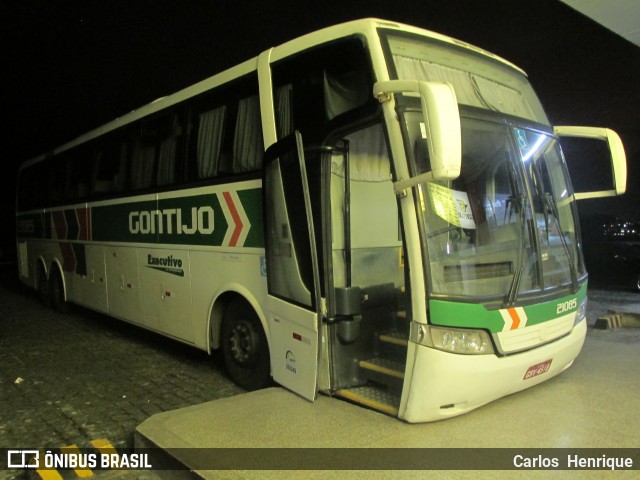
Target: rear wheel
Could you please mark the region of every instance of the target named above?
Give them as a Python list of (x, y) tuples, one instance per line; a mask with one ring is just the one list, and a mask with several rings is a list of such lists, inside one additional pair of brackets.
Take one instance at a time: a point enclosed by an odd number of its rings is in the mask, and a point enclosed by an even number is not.
[(54, 269), (49, 280), (48, 288), (48, 292), (50, 300), (50, 304), (55, 311), (59, 313), (64, 313), (68, 312), (69, 306), (65, 299), (64, 287), (61, 275), (57, 269)]
[(48, 282), (47, 276), (43, 266), (39, 264), (37, 269), (36, 278), (36, 285), (38, 297), (42, 305), (49, 307), (51, 306), (49, 293)]
[(266, 387), (270, 381), (270, 363), (267, 339), (261, 324), (254, 310), (244, 301), (234, 300), (228, 306), (225, 313), (222, 328), (222, 336), (221, 343), (224, 362), (230, 378), (239, 386), (250, 391), (256, 390)]
[(634, 286), (634, 291), (640, 293), (640, 275), (637, 275), (635, 279)]

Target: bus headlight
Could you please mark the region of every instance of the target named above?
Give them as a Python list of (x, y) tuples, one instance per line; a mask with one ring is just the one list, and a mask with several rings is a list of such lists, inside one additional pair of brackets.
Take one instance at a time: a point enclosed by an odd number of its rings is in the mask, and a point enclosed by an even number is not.
[(587, 308), (587, 298), (585, 298), (578, 308), (577, 311), (576, 317), (574, 321), (574, 326), (578, 325), (578, 324), (586, 318)]
[(489, 335), (486, 331), (480, 330), (444, 327), (429, 325), (420, 325), (417, 337), (411, 335), (421, 344), (447, 352), (467, 355), (482, 354), (490, 354), (495, 352)]

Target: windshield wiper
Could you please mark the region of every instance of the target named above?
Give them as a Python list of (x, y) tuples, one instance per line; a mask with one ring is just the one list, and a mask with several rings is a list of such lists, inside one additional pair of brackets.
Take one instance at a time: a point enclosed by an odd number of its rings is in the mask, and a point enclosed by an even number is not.
[[(565, 238), (564, 233), (559, 221), (559, 214), (554, 196), (553, 191), (549, 192), (544, 188), (544, 185), (541, 162), (544, 161), (542, 157), (534, 160), (533, 167), (533, 174), (537, 180), (538, 188), (536, 188), (537, 198), (541, 201), (544, 216), (547, 241), (547, 245), (550, 244), (549, 221), (549, 214), (550, 212), (555, 227), (559, 233), (560, 241), (566, 256), (569, 261), (569, 268), (573, 291), (577, 291), (578, 287), (577, 273), (575, 264), (575, 260)], [(544, 289), (544, 277), (542, 286)]]
[(561, 226), (559, 220), (559, 214), (555, 200), (552, 193), (546, 192), (541, 195), (544, 202), (544, 209), (550, 209), (555, 226), (557, 228), (562, 246), (569, 261), (569, 267), (572, 285), (572, 289), (574, 292), (578, 290), (578, 283), (575, 259), (572, 252), (567, 243), (564, 235), (564, 231)]
[(522, 274), (524, 270), (525, 242), (525, 234), (528, 220), (525, 217), (525, 209), (527, 201), (526, 195), (521, 194), (517, 194), (514, 199), (517, 203), (517, 207), (520, 213), (520, 227), (519, 244), (520, 254), (517, 261), (516, 270), (507, 295), (505, 301), (505, 306), (513, 305), (517, 299), (517, 294), (521, 282)]

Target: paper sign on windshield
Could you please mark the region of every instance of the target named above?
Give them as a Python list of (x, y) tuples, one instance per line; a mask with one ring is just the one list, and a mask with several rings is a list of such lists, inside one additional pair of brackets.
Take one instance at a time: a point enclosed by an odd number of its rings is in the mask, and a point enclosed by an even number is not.
[(452, 224), (465, 229), (475, 229), (476, 225), (472, 213), (468, 196), (466, 192), (454, 190), (432, 183), (428, 183), (428, 188), (430, 201), (436, 215)]

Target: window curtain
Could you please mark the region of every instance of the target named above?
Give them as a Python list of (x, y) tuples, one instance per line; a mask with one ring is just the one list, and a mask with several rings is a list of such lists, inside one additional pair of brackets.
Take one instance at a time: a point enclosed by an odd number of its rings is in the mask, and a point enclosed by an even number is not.
[(102, 178), (104, 170), (106, 170), (106, 166), (104, 164), (104, 150), (99, 150), (94, 153), (91, 171), (91, 176), (90, 189), (91, 193), (102, 193), (110, 191), (107, 187), (105, 180)]
[(510, 115), (531, 119), (536, 118), (532, 110), (521, 93), (516, 90), (489, 79), (473, 75), (472, 79), (480, 97), (483, 98), (490, 108)]
[(146, 144), (139, 140), (138, 140), (135, 145), (132, 157), (131, 179), (131, 187), (134, 189), (142, 189), (152, 186), (154, 169), (155, 153), (156, 148), (154, 144)]
[(258, 95), (239, 100), (237, 119), (234, 138), (233, 153), (233, 173), (238, 173), (258, 170), (261, 168), (264, 151), (261, 124), (259, 101)]
[(176, 182), (176, 153), (178, 145), (178, 137), (180, 134), (180, 128), (177, 117), (173, 117), (173, 125), (171, 129), (171, 133), (160, 141), (160, 147), (158, 153), (158, 166), (157, 185), (170, 185)]
[[(380, 124), (349, 134), (347, 138), (349, 142), (350, 176), (352, 181), (371, 182), (383, 182), (391, 180), (391, 175), (389, 159), (384, 133)], [(332, 174), (340, 176), (344, 176), (344, 156), (335, 154), (332, 158)]]
[(283, 138), (292, 133), (293, 133), (293, 106), (292, 99), (293, 91), (292, 84), (288, 84), (280, 87), (276, 90), (276, 97), (275, 101), (276, 105), (276, 124), (278, 128), (278, 138)]
[(199, 122), (197, 146), (197, 158), (198, 178), (209, 178), (213, 177), (218, 173), (220, 162), (220, 155), (223, 135), (226, 106), (222, 106), (215, 109), (199, 114)]
[(454, 86), (458, 103), (497, 111), (512, 115), (535, 120), (536, 117), (531, 107), (522, 94), (517, 90), (492, 80), (460, 70), (418, 59), (406, 57), (399, 55), (392, 56), (400, 79), (417, 79), (429, 81), (448, 82)]
[(332, 119), (341, 114), (362, 105), (367, 101), (369, 92), (361, 86), (367, 83), (363, 79), (364, 72), (360, 71), (352, 71), (336, 74), (324, 73), (324, 92), (325, 112), (328, 119)]
[(458, 103), (473, 106), (482, 106), (476, 96), (473, 85), (467, 72), (459, 70), (417, 59), (396, 55), (393, 56), (399, 79), (416, 79), (428, 81), (444, 82), (448, 82), (454, 85)]

